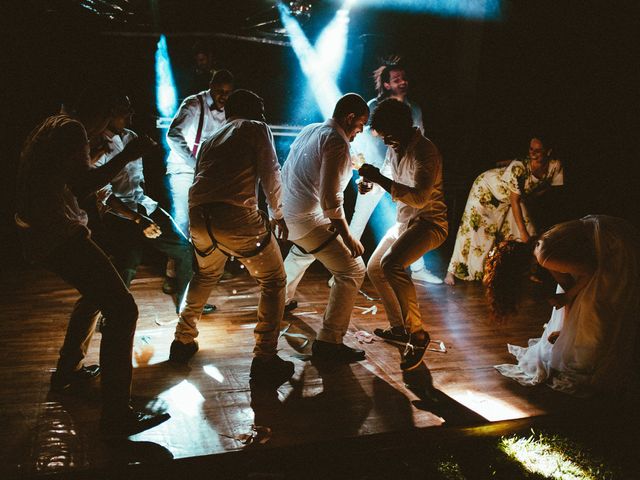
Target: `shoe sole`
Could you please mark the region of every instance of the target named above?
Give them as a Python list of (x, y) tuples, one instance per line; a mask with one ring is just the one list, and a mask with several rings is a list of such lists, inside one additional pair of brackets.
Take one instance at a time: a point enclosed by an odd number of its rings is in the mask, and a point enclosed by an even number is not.
[(165, 422), (171, 418), (170, 413), (164, 413), (159, 415), (152, 420), (138, 424), (136, 427), (126, 431), (111, 431), (108, 429), (100, 429), (100, 435), (104, 440), (128, 437), (149, 430)]

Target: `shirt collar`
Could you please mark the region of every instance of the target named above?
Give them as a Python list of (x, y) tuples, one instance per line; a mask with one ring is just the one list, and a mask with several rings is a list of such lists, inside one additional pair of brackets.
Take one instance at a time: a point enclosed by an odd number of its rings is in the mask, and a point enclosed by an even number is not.
[(338, 124), (335, 119), (332, 118), (325, 120), (324, 125), (325, 125), (335, 129), (347, 143), (349, 145), (350, 141), (342, 127)]

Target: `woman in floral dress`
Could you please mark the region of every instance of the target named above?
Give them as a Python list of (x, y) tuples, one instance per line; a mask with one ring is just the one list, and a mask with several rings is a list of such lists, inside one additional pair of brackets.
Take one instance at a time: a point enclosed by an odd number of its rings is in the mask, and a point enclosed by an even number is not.
[(540, 138), (534, 137), (530, 142), (528, 159), (522, 160), (513, 160), (507, 166), (491, 169), (478, 176), (473, 183), (459, 227), (453, 252), (445, 280), (448, 285), (454, 285), (456, 278), (469, 281), (482, 280), (485, 260), (488, 253), (495, 244), (503, 240), (528, 241), (530, 236), (535, 234), (535, 227), (529, 218), (525, 206), (526, 199), (542, 194), (552, 186), (563, 186), (563, 171), (561, 161), (551, 159), (552, 149), (544, 144)]

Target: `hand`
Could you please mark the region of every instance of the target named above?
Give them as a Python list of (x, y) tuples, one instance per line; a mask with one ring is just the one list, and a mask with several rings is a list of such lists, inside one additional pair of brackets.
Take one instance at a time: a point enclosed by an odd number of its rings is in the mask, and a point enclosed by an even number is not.
[(160, 227), (156, 224), (150, 218), (143, 215), (138, 216), (134, 222), (139, 225), (145, 237), (152, 239), (159, 237), (162, 233)]
[(358, 171), (361, 177), (364, 177), (368, 181), (378, 183), (381, 176), (380, 170), (376, 167), (370, 164), (364, 163)]
[(288, 237), (288, 228), (284, 219), (285, 218), (279, 219), (270, 219), (271, 230), (276, 236), (278, 240), (286, 241)]
[(549, 335), (547, 339), (551, 344), (555, 344), (561, 332), (559, 331), (555, 331), (550, 334)]
[(343, 241), (349, 250), (353, 258), (361, 256), (364, 252), (364, 248), (360, 241), (354, 237), (349, 234), (345, 237), (343, 237)]
[(363, 195), (369, 192), (373, 189), (373, 183), (365, 180), (361, 176), (357, 181), (358, 192)]
[(555, 295), (551, 297), (548, 301), (550, 305), (552, 305), (554, 308), (559, 309), (565, 306), (568, 302), (568, 298), (566, 294), (555, 294)]
[(128, 156), (131, 161), (136, 160), (146, 154), (150, 153), (159, 146), (157, 143), (147, 135), (143, 135), (134, 139), (126, 145), (122, 153)]

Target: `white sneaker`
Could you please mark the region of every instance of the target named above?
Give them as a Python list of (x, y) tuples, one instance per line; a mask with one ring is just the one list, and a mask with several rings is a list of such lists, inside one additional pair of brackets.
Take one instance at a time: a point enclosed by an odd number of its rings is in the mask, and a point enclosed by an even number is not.
[(412, 279), (418, 281), (434, 284), (442, 284), (443, 280), (438, 277), (428, 270), (429, 269), (424, 268), (417, 271), (412, 271), (411, 276)]

